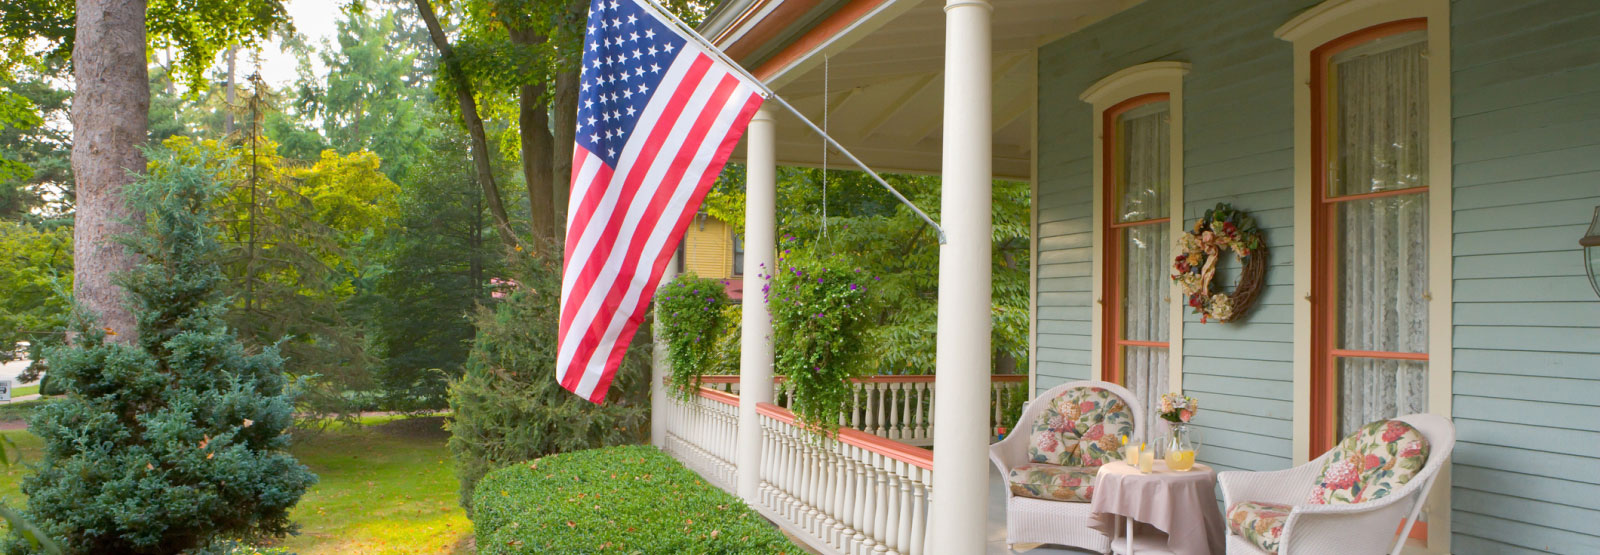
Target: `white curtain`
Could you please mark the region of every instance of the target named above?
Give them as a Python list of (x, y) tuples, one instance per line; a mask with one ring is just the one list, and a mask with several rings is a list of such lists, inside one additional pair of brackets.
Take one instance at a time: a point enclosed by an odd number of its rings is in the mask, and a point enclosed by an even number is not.
[[(1330, 196), (1334, 197), (1428, 186), (1426, 59), (1422, 32), (1389, 37), (1351, 50), (1331, 59), (1336, 101), (1335, 154), (1330, 161)], [(1339, 236), (1337, 256), (1339, 321), (1337, 349), (1411, 353), (1427, 353), (1427, 193), (1411, 194), (1338, 202), (1335, 229)], [(1427, 363), (1422, 361), (1350, 357), (1336, 359), (1340, 391), (1339, 436), (1344, 436), (1370, 421), (1426, 411)]]
[[(1169, 104), (1161, 102), (1139, 107), (1123, 115), (1119, 123), (1119, 134), (1124, 155), (1122, 187), (1117, 198), (1119, 223), (1169, 217), (1170, 157)], [(1124, 268), (1122, 287), (1123, 339), (1164, 342), (1169, 340), (1169, 281), (1171, 250), (1168, 222), (1126, 227), (1112, 232), (1120, 233)], [(1168, 391), (1168, 350), (1164, 348), (1128, 346), (1123, 351), (1124, 384), (1139, 397), (1146, 411), (1147, 430), (1152, 430), (1160, 395)]]

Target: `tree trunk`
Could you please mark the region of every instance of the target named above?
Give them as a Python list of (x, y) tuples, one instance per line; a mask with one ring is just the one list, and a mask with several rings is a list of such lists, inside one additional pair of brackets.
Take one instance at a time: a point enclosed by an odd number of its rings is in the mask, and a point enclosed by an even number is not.
[(233, 111), (236, 99), (236, 47), (230, 46), (226, 52), (227, 67), (225, 95), (226, 104), (223, 114), (223, 135), (227, 137), (233, 135), (235, 120)]
[(557, 224), (557, 240), (564, 242), (566, 216), (570, 201), (571, 177), (577, 119), (579, 72), (575, 69), (560, 72), (556, 77), (553, 107), (554, 146), (552, 186), (553, 190), (552, 201), (554, 205)]
[[(519, 127), (524, 175), (529, 198), (531, 224), (534, 235), (540, 239), (551, 240), (556, 237), (556, 210), (553, 204), (552, 165), (552, 138), (549, 128), (550, 122), (549, 107), (544, 97), (548, 87), (542, 82), (519, 86)], [(525, 30), (512, 29), (508, 23), (509, 35), (513, 43), (522, 46), (533, 46), (544, 42), (546, 38)]]
[(462, 117), (470, 135), (477, 178), (483, 188), (487, 204), (503, 242), (509, 247), (518, 248), (516, 236), (512, 229), (490, 165), (490, 152), (483, 123), (478, 113), (470, 83), (455, 57), (448, 40), (434, 12), (429, 0), (414, 0), (420, 15), (428, 28), (432, 41), (439, 51), (442, 62), (454, 82), (454, 87)]
[(123, 198), (123, 189), (144, 169), (146, 161), (139, 147), (146, 142), (150, 101), (146, 49), (146, 0), (78, 0), (76, 8), (76, 43), (72, 57), (76, 86), (71, 117), (73, 128), (71, 159), (76, 188), (76, 208), (74, 238), (74, 297), (81, 306), (99, 317), (100, 324), (116, 333), (109, 339), (133, 344), (137, 335), (135, 320), (127, 304), (124, 291), (112, 281), (116, 275), (134, 267), (138, 260), (115, 240), (118, 236), (134, 232), (134, 214)]

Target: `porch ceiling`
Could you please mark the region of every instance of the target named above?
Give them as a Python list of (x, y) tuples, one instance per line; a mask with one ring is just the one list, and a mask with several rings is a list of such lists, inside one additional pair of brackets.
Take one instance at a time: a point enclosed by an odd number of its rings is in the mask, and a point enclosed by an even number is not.
[[(877, 171), (938, 173), (941, 167), (945, 17), (943, 0), (726, 0), (703, 27), (706, 34), (820, 126), (826, 106), (829, 133)], [(996, 177), (1023, 180), (1031, 178), (1035, 48), (1137, 3), (1133, 0), (993, 0), (993, 166)], [(777, 110), (777, 156), (781, 165), (819, 166), (822, 158), (822, 141), (789, 114)], [(848, 168), (843, 158), (830, 154), (829, 167)], [(742, 144), (735, 157), (744, 157)]]

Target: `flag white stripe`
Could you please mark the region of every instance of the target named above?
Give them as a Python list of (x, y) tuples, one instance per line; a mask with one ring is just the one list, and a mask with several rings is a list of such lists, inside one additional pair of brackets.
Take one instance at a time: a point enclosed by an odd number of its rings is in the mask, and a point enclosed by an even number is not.
[[(636, 163), (653, 163), (655, 159), (641, 160), (638, 151), (646, 146), (647, 139), (627, 141), (617, 167), (607, 182), (589, 185), (605, 187), (602, 198), (596, 205), (593, 213), (581, 229), (569, 229), (569, 233), (578, 233), (579, 237), (564, 268), (562, 289), (563, 311), (575, 309), (573, 303), (587, 300), (571, 298), (583, 269), (589, 264), (608, 225), (613, 219), (628, 177)], [(577, 312), (567, 330), (567, 335), (560, 337), (557, 364), (557, 379), (564, 383), (569, 372), (573, 371), (572, 356), (593, 316), (592, 310), (587, 313)], [(638, 137), (649, 137), (661, 119), (661, 115), (678, 90), (674, 88), (658, 91), (646, 106), (634, 134)], [(684, 74), (694, 62), (694, 56), (682, 55), (672, 62), (662, 83), (684, 84)], [(609, 281), (603, 274), (588, 282), (592, 285), (585, 297), (592, 297), (595, 292), (606, 292)], [(692, 117), (693, 99), (686, 104), (680, 117)], [(626, 231), (632, 228), (625, 223), (619, 230), (618, 240), (627, 240)], [(575, 192), (572, 198), (572, 211), (576, 212), (582, 198)], [(647, 178), (634, 198), (638, 199), (652, 183)], [(672, 154), (669, 141), (663, 143), (659, 154)]]
[[(603, 372), (621, 331), (638, 307), (643, 290), (651, 281), (653, 266), (669, 241), (674, 227), (696, 189), (721, 144), (721, 138), (726, 137), (733, 122), (743, 109), (752, 91), (740, 81), (704, 136), (715, 140), (702, 140), (692, 162), (676, 185), (673, 197), (653, 229), (640, 257), (642, 271), (636, 272), (620, 305), (588, 363), (577, 389), (578, 394), (586, 398), (591, 396)], [(690, 125), (680, 125), (674, 132), (688, 132)], [(713, 87), (723, 79), (706, 79)]]
[[(648, 165), (648, 170), (635, 195), (626, 210), (620, 230), (639, 232), (638, 226), (657, 191), (666, 185), (663, 178), (671, 169), (673, 159), (679, 150), (665, 145), (682, 145), (687, 147), (686, 140), (694, 121), (707, 107), (720, 79), (706, 78), (698, 80), (692, 95), (684, 107), (678, 121), (674, 124), (656, 157), (633, 162)], [(611, 284), (610, 287), (591, 287), (583, 299), (571, 299), (578, 304), (578, 310), (571, 323), (565, 340), (561, 342), (558, 362), (581, 362), (573, 359), (576, 350), (588, 332), (611, 290), (617, 286), (616, 280), (627, 260), (627, 252), (634, 238), (622, 232), (593, 282), (597, 284)], [(621, 189), (620, 183), (629, 176), (620, 168), (612, 177), (613, 189)], [(610, 222), (615, 215), (606, 212), (604, 219), (598, 210), (592, 222)], [(576, 276), (579, 265), (570, 265), (566, 279)], [(596, 376), (584, 375), (582, 379), (591, 383)], [(678, 214), (669, 208), (661, 214), (672, 215)], [(604, 229), (595, 229), (594, 237), (598, 237)], [(622, 315), (612, 315), (611, 319), (614, 323)], [(661, 100), (659, 96), (651, 102), (652, 106)], [(645, 273), (635, 271), (635, 277)], [(659, 95), (665, 95), (670, 91), (662, 91)]]
[(603, 160), (589, 152), (587, 148), (575, 148), (574, 152), (582, 161), (576, 165), (581, 169), (572, 180), (567, 213), (567, 229), (571, 229), (579, 207), (583, 199), (594, 185), (595, 176), (604, 164)]
[[(618, 203), (626, 180), (634, 164), (640, 162), (638, 151), (646, 146), (647, 141), (642, 139), (628, 141), (609, 182), (603, 184), (586, 182), (585, 194), (588, 187), (603, 186), (605, 190), (593, 213), (581, 230), (569, 229), (568, 233), (579, 233), (579, 239), (576, 243), (563, 276), (562, 291), (571, 291), (576, 284), (581, 270), (593, 254)], [(649, 137), (676, 91), (676, 87), (669, 90), (659, 90), (646, 106), (637, 126), (633, 132), (636, 137)], [(677, 58), (669, 67), (662, 83), (683, 84), (683, 75), (694, 62), (694, 56), (684, 55)], [(575, 190), (571, 198), (572, 212), (576, 213), (583, 198)], [(693, 114), (686, 105), (684, 115)], [(653, 163), (654, 159), (643, 162)], [(663, 152), (671, 152), (666, 147)]]

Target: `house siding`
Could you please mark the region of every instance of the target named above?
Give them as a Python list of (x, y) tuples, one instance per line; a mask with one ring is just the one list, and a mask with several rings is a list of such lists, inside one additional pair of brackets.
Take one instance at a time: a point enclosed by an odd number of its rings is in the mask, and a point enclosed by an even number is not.
[(1577, 245), (1600, 200), (1600, 6), (1588, 0), (1524, 1), (1458, 0), (1452, 7), (1452, 71), (1454, 143), (1454, 418), (1459, 438), (1453, 468), (1453, 548), (1460, 553), (1547, 551), (1566, 553), (1600, 553), (1600, 302), (1586, 279)]
[[(1459, 437), (1452, 468), (1452, 549), (1459, 553), (1600, 553), (1600, 302), (1586, 281), (1577, 244), (1600, 197), (1600, 3), (1584, 0), (1457, 0), (1452, 3), (1453, 219), (1453, 414)], [(1201, 324), (1191, 314), (1184, 323), (1184, 388), (1206, 408), (1196, 420), (1207, 440), (1200, 459), (1220, 469), (1271, 470), (1290, 466), (1293, 410), (1293, 56), (1291, 44), (1272, 37), (1275, 29), (1316, 1), (1214, 1), (1149, 0), (1039, 49), (1038, 269), (1037, 386), (1041, 391), (1067, 380), (1092, 378), (1099, 364), (1091, 360), (1093, 143), (1094, 113), (1078, 96), (1088, 86), (1120, 69), (1150, 61), (1184, 61), (1193, 66), (1185, 81), (1185, 217), (1191, 221), (1216, 202), (1230, 202), (1255, 214), (1265, 228), (1272, 254), (1263, 297), (1244, 324)]]
[(1205, 408), (1195, 422), (1204, 432), (1203, 461), (1221, 470), (1259, 470), (1285, 468), (1291, 463), (1292, 413), (1293, 70), (1292, 45), (1273, 37), (1275, 28), (1315, 2), (1304, 0), (1267, 2), (1234, 0), (1203, 3), (1151, 0), (1039, 49), (1039, 84), (1041, 92), (1039, 111), (1039, 260), (1038, 387), (1042, 390), (1068, 380), (1093, 378), (1098, 364), (1091, 360), (1092, 258), (1093, 135), (1094, 108), (1077, 98), (1088, 86), (1125, 67), (1152, 61), (1183, 61), (1192, 65), (1184, 84), (1184, 216), (1191, 221), (1218, 202), (1229, 202), (1252, 212), (1263, 227), (1271, 255), (1262, 295), (1246, 324), (1201, 324), (1196, 315), (1186, 315), (1184, 327), (1184, 386)]

